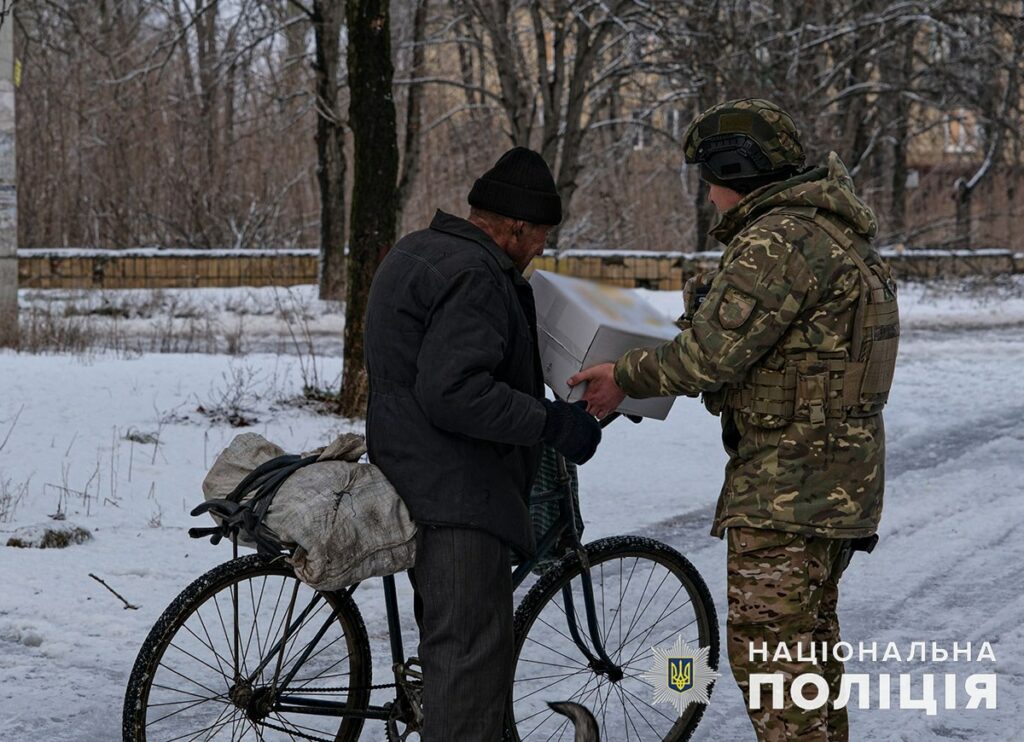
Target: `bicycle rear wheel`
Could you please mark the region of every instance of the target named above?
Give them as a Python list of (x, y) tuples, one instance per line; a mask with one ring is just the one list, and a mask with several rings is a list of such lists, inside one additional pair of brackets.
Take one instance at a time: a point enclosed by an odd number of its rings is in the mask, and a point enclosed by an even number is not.
[(693, 648), (709, 647), (708, 662), (712, 668), (718, 668), (719, 638), (715, 607), (703, 579), (691, 563), (670, 546), (644, 537), (622, 536), (599, 540), (585, 546), (590, 568), (597, 624), (607, 655), (622, 670), (622, 678), (596, 671), (571, 638), (563, 595), (566, 585), (571, 591), (574, 620), (589, 647), (580, 562), (575, 554), (568, 555), (538, 580), (525, 597), (515, 613), (516, 653), (515, 678), (506, 731), (507, 740), (557, 740), (573, 738), (568, 719), (551, 711), (546, 702), (570, 700), (588, 707), (595, 716), (603, 739), (686, 741), (698, 724), (705, 706), (692, 703), (680, 717), (672, 706), (653, 704), (653, 687), (642, 675), (651, 667), (651, 648), (673, 643), (680, 634)]
[[(123, 737), (126, 742), (177, 742), (187, 740), (322, 740), (346, 742), (358, 739), (364, 720), (339, 715), (339, 706), (356, 711), (367, 708), (371, 681), (371, 658), (365, 626), (353, 599), (344, 593), (320, 593), (300, 582), (284, 559), (248, 555), (218, 566), (189, 585), (164, 612), (144, 642), (130, 676), (123, 713)], [(280, 685), (292, 670), (297, 670), (285, 688)], [(288, 704), (288, 697), (314, 700)], [(320, 712), (314, 706), (325, 703)]]

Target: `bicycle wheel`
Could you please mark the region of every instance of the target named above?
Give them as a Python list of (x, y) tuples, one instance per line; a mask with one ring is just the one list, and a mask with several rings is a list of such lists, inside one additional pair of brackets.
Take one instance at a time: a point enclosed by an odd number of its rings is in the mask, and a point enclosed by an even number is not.
[[(344, 709), (365, 709), (370, 699), (371, 657), (365, 625), (352, 598), (344, 593), (320, 593), (300, 582), (282, 558), (269, 559), (253, 554), (224, 563), (191, 583), (165, 610), (141, 647), (128, 683), (123, 714), (123, 737), (126, 742), (177, 742), (187, 740), (323, 740), (343, 742), (359, 739), (363, 719), (331, 715), (309, 711), (318, 701), (344, 705)], [(285, 689), (280, 685), (292, 670), (297, 670)], [(314, 699), (311, 703), (285, 701), (290, 698)]]
[(586, 706), (595, 714), (603, 739), (628, 740), (687, 740), (699, 722), (705, 706), (692, 703), (680, 717), (671, 706), (653, 704), (653, 687), (642, 676), (651, 666), (651, 647), (665, 646), (681, 635), (692, 647), (710, 647), (708, 663), (717, 669), (719, 646), (716, 610), (705, 583), (691, 563), (671, 547), (646, 537), (622, 536), (598, 540), (585, 547), (590, 566), (597, 623), (607, 655), (623, 672), (619, 679), (594, 669), (571, 638), (562, 591), (565, 585), (571, 586), (574, 618), (585, 643), (590, 647), (579, 558), (571, 553), (540, 578), (523, 599), (515, 614), (516, 656), (514, 689), (508, 711), (506, 737), (511, 740), (557, 740), (573, 738), (568, 719), (551, 711), (546, 702), (570, 700)]

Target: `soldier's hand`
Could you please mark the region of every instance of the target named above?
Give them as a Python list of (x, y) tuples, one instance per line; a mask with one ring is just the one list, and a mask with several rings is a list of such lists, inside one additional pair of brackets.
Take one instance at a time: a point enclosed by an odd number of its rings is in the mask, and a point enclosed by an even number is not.
[(600, 419), (615, 411), (626, 397), (625, 392), (619, 388), (614, 379), (614, 363), (605, 363), (587, 369), (576, 374), (568, 380), (569, 387), (573, 387), (582, 383), (587, 383), (587, 388), (582, 399), (587, 403), (588, 412)]

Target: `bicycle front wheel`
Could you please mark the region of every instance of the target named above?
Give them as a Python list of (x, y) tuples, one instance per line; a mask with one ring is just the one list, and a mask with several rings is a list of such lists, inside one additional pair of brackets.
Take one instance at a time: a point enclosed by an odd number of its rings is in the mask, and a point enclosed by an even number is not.
[[(574, 701), (589, 708), (597, 720), (602, 739), (679, 741), (689, 739), (703, 713), (704, 705), (691, 704), (680, 717), (672, 706), (653, 703), (653, 687), (643, 676), (652, 664), (651, 648), (673, 644), (679, 635), (693, 647), (709, 647), (709, 665), (717, 669), (719, 649), (718, 625), (715, 608), (706, 585), (694, 566), (673, 548), (651, 539), (629, 535), (602, 539), (586, 546), (597, 624), (607, 656), (622, 673), (596, 670), (575, 643), (568, 627), (571, 614), (586, 645), (590, 647), (580, 562), (575, 554), (568, 555), (538, 580), (522, 601), (515, 615), (516, 651), (515, 677), (507, 727), (508, 740), (549, 740), (573, 738), (569, 720), (548, 708), (547, 701)], [(567, 610), (564, 589), (571, 591), (571, 612)]]
[[(357, 715), (368, 705), (371, 679), (371, 658), (365, 626), (353, 599), (345, 593), (320, 593), (300, 582), (283, 559), (248, 555), (220, 565), (190, 584), (163, 613), (143, 644), (129, 680), (123, 714), (124, 742), (177, 742), (187, 740), (321, 740), (347, 742), (358, 739), (364, 720)], [(346, 709), (355, 712), (355, 718), (345, 716)]]

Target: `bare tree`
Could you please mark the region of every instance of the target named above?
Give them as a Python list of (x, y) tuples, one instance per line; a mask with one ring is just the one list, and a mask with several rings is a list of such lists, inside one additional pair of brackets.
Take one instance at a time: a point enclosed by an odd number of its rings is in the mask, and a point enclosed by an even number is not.
[[(482, 100), (498, 106), (505, 116), (505, 134), (512, 144), (535, 147), (552, 167), (567, 217), (584, 171), (598, 163), (592, 152), (583, 155), (587, 133), (624, 123), (605, 117), (607, 98), (615, 92), (629, 97), (631, 108), (647, 114), (679, 97), (666, 83), (671, 65), (663, 54), (677, 14), (673, 3), (648, 3), (637, 0), (542, 0), (526, 3), (503, 0), (454, 0), (452, 7), (456, 15), (449, 27), (454, 34), (469, 34), (460, 44), (479, 51), (477, 76), (472, 73), (470, 54), (460, 54), (459, 76), (433, 76), (419, 80), (463, 89), (471, 106)], [(552, 244), (557, 242), (558, 230), (552, 231)]]
[(313, 154), (304, 155), (302, 131), (313, 124), (312, 107), (282, 106), (296, 92), (280, 87), (297, 81), (276, 74), (283, 61), (279, 39), (305, 18), (288, 18), (279, 12), (286, 0), (241, 0), (232, 4), (191, 0), (69, 0), (59, 3), (21, 3), (16, 30), (23, 73), (17, 126), (27, 147), (18, 171), (26, 196), (19, 238), (25, 246), (87, 245), (118, 247), (152, 244), (210, 247), (310, 244), (316, 223)]
[[(410, 84), (407, 88), (404, 135), (404, 145), (402, 154), (397, 196), (398, 210), (396, 217), (396, 224), (401, 225), (403, 212), (412, 194), (412, 190), (421, 168), (421, 146), (424, 136), (422, 130), (422, 101), (424, 86), (419, 84)], [(428, 14), (429, 0), (415, 0), (413, 18), (411, 40), (411, 61), (409, 67), (409, 76), (414, 78), (424, 73), (425, 63), (425, 38)]]
[(363, 417), (367, 401), (367, 384), (363, 358), (363, 333), (365, 309), (371, 281), (379, 263), (394, 242), (396, 229), (398, 159), (396, 117), (392, 93), (393, 70), (391, 52), (389, 7), (387, 0), (347, 0), (348, 47), (347, 54), (350, 95), (349, 116), (354, 138), (354, 174), (344, 350), (345, 355), (340, 404), (342, 414), (348, 417)]
[(14, 38), (12, 24), (4, 22), (9, 9), (5, 3), (3, 8), (4, 16), (0, 16), (0, 348), (17, 347), (19, 339), (18, 306), (17, 207), (15, 100), (15, 79)]
[(344, 148), (345, 121), (341, 112), (340, 93), (343, 71), (341, 67), (341, 30), (344, 19), (344, 5), (333, 0), (312, 0), (312, 5), (308, 8), (298, 0), (290, 0), (293, 6), (306, 14), (313, 26), (315, 41), (315, 64), (317, 171), (320, 199), (320, 242), (321, 260), (319, 298), (340, 300), (344, 297), (346, 280), (345, 236), (345, 185), (347, 165)]

